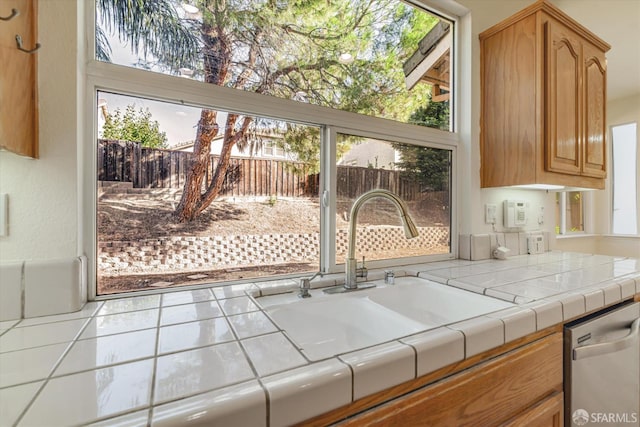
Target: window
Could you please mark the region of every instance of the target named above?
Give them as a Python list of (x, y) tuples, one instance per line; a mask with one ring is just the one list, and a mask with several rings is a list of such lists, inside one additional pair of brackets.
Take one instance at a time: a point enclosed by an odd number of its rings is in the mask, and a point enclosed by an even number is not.
[(374, 198), (363, 204), (358, 213), (358, 225), (356, 236), (356, 255), (370, 261), (405, 258), (430, 254), (447, 254), (451, 252), (450, 241), (450, 224), (451, 170), (452, 150), (434, 148), (338, 133), (337, 137), (336, 198), (336, 247), (335, 258), (336, 264), (343, 264), (349, 247), (347, 242), (349, 213), (355, 199), (365, 192), (375, 189), (385, 189), (397, 194), (406, 204), (411, 217), (418, 227), (419, 237), (410, 240), (405, 237), (401, 220), (396, 207), (388, 199)]
[(273, 157), (278, 157), (282, 158), (286, 157), (286, 153), (285, 149), (280, 146), (284, 143), (282, 142), (278, 143), (277, 141), (273, 140), (267, 140), (263, 142), (263, 146), (262, 150), (264, 156)]
[[(396, 235), (399, 218), (384, 201), (372, 200), (363, 206), (357, 232), (372, 234), (383, 250), (358, 246), (374, 267), (455, 257), (455, 166), (457, 135), (451, 131), (448, 78), (453, 48), (438, 46), (439, 58), (421, 58), (424, 35), (438, 26), (438, 41), (450, 40), (454, 25), (400, 2), (332, 2), (326, 6), (343, 15), (294, 14), (305, 2), (227, 2), (232, 8), (250, 5), (246, 21), (237, 24), (227, 36), (234, 53), (216, 56), (202, 50), (204, 43), (212, 43), (200, 12), (186, 10), (181, 1), (165, 0), (187, 33), (193, 30), (195, 59), (170, 55), (171, 47), (137, 32), (135, 25), (120, 33), (108, 0), (96, 1), (96, 60), (88, 63), (87, 80), (94, 124), (89, 139), (96, 141), (87, 152), (86, 178), (97, 183), (96, 203), (86, 208), (94, 217), (86, 235), (98, 236), (88, 242), (86, 251), (97, 259), (92, 276), (99, 278), (95, 294), (163, 288), (189, 284), (252, 280), (262, 276), (291, 275), (320, 270), (327, 272), (343, 272), (344, 249), (338, 236), (345, 231), (344, 216), (357, 196), (371, 188), (389, 188), (405, 199), (421, 233), (415, 242)], [(287, 31), (295, 36), (280, 37), (279, 44), (259, 45), (260, 51), (251, 51), (254, 36), (267, 41), (280, 33), (265, 31), (290, 21)], [(353, 34), (340, 32), (343, 22), (367, 13)], [(118, 2), (122, 5), (144, 8), (131, 13), (153, 13), (155, 2)], [(386, 65), (413, 63), (380, 79), (382, 54)], [(211, 67), (228, 65), (224, 79), (211, 82)], [(388, 25), (390, 6), (399, 24), (395, 29)], [(301, 40), (312, 41), (324, 49), (303, 45), (293, 46)], [(337, 30), (344, 39), (325, 44)], [(151, 19), (144, 29), (170, 20)], [(399, 97), (379, 95), (392, 87)], [(313, 67), (311, 60), (321, 59), (326, 67)], [(345, 46), (358, 47), (349, 59)], [(297, 71), (284, 74), (294, 59)], [(280, 14), (265, 13), (275, 3)], [(359, 180), (350, 174), (353, 170), (365, 174)], [(345, 172), (357, 181), (342, 182)], [(435, 75), (432, 65), (437, 62), (441, 74)], [(330, 92), (323, 84), (329, 82), (335, 86)], [(381, 178), (373, 182), (368, 175), (372, 173)]]
[(612, 127), (612, 161), (613, 201), (612, 234), (624, 234), (631, 235), (638, 234), (638, 194), (637, 190), (638, 178), (637, 123), (633, 123)]
[(574, 233), (581, 233), (585, 232), (585, 199), (586, 193), (579, 191), (556, 192), (556, 234), (564, 235)]
[(128, 10), (107, 0), (96, 1), (96, 59), (135, 68), (187, 78), (250, 92), (405, 122), (412, 122), (411, 113), (424, 106), (422, 100), (430, 96), (434, 102), (448, 104), (451, 91), (451, 57), (453, 33), (451, 23), (423, 10), (396, 0), (309, 2), (226, 1), (224, 7), (217, 7), (218, 2), (163, 0), (156, 2), (131, 2)]

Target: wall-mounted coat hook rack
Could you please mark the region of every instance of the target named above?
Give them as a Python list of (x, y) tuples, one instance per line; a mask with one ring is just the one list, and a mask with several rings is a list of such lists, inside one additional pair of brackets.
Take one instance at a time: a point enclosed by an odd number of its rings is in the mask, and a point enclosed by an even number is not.
[(41, 46), (41, 44), (40, 43), (36, 43), (34, 48), (29, 50), (22, 47), (22, 39), (20, 35), (16, 35), (15, 37), (18, 49), (26, 53), (33, 53), (37, 51)]
[(11, 11), (11, 14), (5, 17), (1, 17), (0, 15), (0, 20), (4, 21), (8, 21), (18, 16), (20, 12), (16, 9), (14, 7)]

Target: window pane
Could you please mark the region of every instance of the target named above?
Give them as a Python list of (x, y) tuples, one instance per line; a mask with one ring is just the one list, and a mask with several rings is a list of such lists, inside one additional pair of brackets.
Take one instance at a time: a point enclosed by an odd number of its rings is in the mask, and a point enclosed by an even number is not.
[(564, 192), (555, 192), (555, 218), (556, 222), (555, 227), (555, 231), (557, 235), (563, 234), (563, 230), (562, 225), (564, 221), (564, 218), (562, 214), (562, 208), (564, 196)]
[[(404, 122), (424, 121), (431, 127), (435, 119), (428, 117), (413, 118), (411, 113), (426, 106), (424, 101), (429, 98), (448, 111), (451, 82), (452, 25), (425, 11), (396, 0), (282, 1), (252, 1), (228, 0), (222, 8), (219, 2), (168, 0), (125, 2), (96, 0), (96, 56), (98, 60), (197, 80), (222, 86)], [(439, 121), (436, 127), (450, 130), (448, 116), (445, 122)]]
[(635, 123), (612, 127), (613, 167), (613, 221), (612, 230), (614, 234), (638, 234), (637, 219), (638, 215), (637, 206), (637, 190), (636, 185), (638, 173), (637, 166), (637, 125)]
[(582, 192), (570, 192), (565, 192), (566, 196), (566, 228), (567, 232), (584, 232), (584, 221), (583, 196)]
[[(99, 92), (99, 123), (97, 147), (98, 199), (97, 209), (98, 257), (98, 294), (177, 286), (319, 270), (319, 229), (318, 174), (319, 128), (156, 101), (103, 92)], [(193, 220), (185, 221), (179, 215), (191, 168), (195, 165), (194, 140), (209, 119), (208, 129), (227, 129), (213, 134), (210, 147), (204, 156), (208, 161), (198, 195), (203, 198), (213, 189), (217, 170), (224, 162), (225, 147), (231, 147), (228, 168), (220, 170), (222, 178), (219, 194)], [(285, 159), (261, 156), (261, 145), (268, 140), (271, 147), (286, 148), (292, 158)]]
[(368, 260), (392, 259), (415, 256), (450, 253), (451, 151), (417, 146), (343, 134), (338, 134), (337, 145), (338, 157), (337, 161), (336, 264), (344, 263), (348, 248), (347, 242), (349, 214), (354, 201), (362, 194), (373, 189), (386, 189), (396, 194), (406, 203), (409, 213), (419, 230), (419, 237), (409, 240), (405, 237), (399, 213), (393, 203), (383, 198), (374, 198), (364, 203), (358, 212), (355, 257), (360, 260), (364, 257)]

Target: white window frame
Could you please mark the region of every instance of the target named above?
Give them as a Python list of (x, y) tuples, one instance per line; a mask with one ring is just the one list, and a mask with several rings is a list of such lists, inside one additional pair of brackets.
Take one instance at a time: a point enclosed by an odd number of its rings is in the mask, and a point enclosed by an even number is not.
[(613, 212), (614, 206), (614, 199), (615, 185), (613, 172), (615, 167), (613, 152), (614, 139), (613, 136), (613, 130), (615, 127), (636, 124), (636, 195), (636, 212), (640, 214), (640, 122), (629, 122), (614, 124), (609, 127), (610, 154), (610, 174), (611, 178), (610, 195), (610, 217), (609, 230), (612, 236), (640, 236), (640, 215), (636, 215), (636, 234), (614, 234), (613, 227), (614, 216)]
[[(84, 138), (87, 143), (78, 148), (82, 161), (83, 196), (82, 211), (82, 250), (88, 257), (88, 299), (104, 299), (120, 297), (124, 294), (98, 296), (96, 280), (97, 274), (97, 225), (96, 150), (98, 112), (97, 106), (97, 95), (100, 90), (129, 96), (149, 98), (156, 100), (283, 120), (321, 127), (323, 144), (321, 150), (322, 165), (320, 191), (322, 203), (321, 228), (320, 269), (326, 272), (339, 272), (343, 268), (335, 263), (335, 200), (332, 196), (335, 192), (335, 140), (337, 132), (359, 135), (378, 139), (452, 150), (451, 220), (450, 229), (451, 253), (372, 262), (371, 267), (379, 267), (456, 258), (458, 246), (458, 223), (457, 204), (458, 184), (456, 170), (458, 159), (457, 149), (460, 139), (455, 130), (457, 104), (452, 100), (450, 104), (452, 132), (398, 122), (239, 90), (163, 74), (99, 61), (95, 60), (95, 47), (92, 42), (95, 31), (95, 1), (89, 1), (85, 10), (87, 48)], [(457, 49), (452, 49), (452, 76), (453, 88), (457, 87), (458, 82), (456, 70)], [(135, 294), (158, 293), (162, 290), (142, 291)], [(448, 17), (454, 24), (454, 32), (459, 20)], [(252, 278), (236, 282), (256, 281)], [(454, 34), (454, 48), (458, 41)], [(456, 99), (458, 90), (453, 92)], [(234, 282), (221, 282), (220, 285)]]

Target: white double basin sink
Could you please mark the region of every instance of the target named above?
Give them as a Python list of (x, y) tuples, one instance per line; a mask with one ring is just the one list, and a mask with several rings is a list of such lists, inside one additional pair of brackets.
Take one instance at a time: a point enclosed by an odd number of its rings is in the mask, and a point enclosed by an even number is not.
[(346, 293), (327, 295), (320, 290), (313, 291), (311, 298), (300, 299), (293, 293), (261, 297), (256, 300), (272, 319), (298, 346), (310, 360), (318, 360), (400, 338), (433, 328), (461, 321), (513, 306), (511, 303), (415, 277), (401, 277), (395, 279), (395, 285), (385, 285), (382, 280), (371, 282), (377, 285), (373, 288)]

